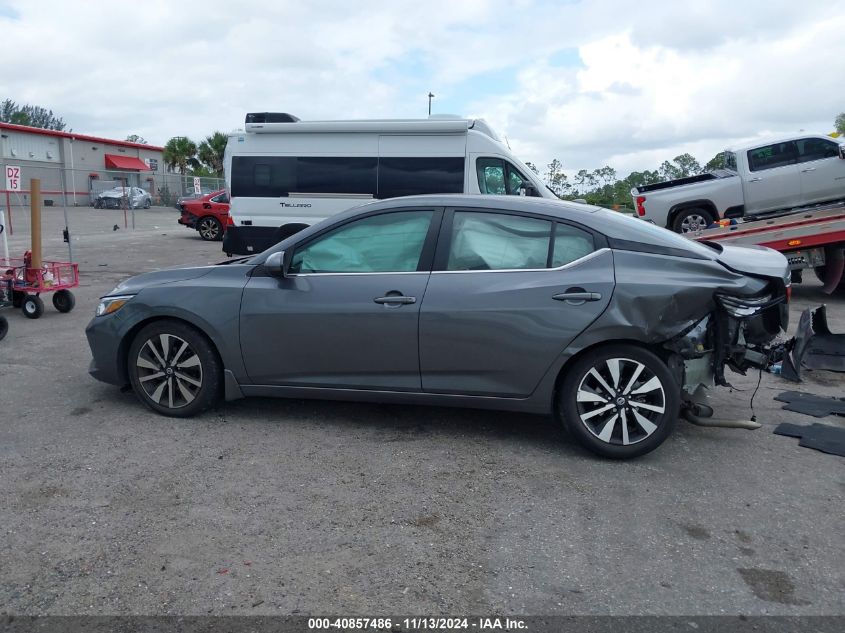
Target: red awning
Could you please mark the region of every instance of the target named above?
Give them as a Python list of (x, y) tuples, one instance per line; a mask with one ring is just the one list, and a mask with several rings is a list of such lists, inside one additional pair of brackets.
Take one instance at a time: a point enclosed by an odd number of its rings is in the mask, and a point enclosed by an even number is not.
[(109, 169), (132, 170), (137, 171), (150, 171), (149, 167), (141, 160), (135, 157), (131, 157), (109, 154), (104, 154), (105, 163), (105, 167)]

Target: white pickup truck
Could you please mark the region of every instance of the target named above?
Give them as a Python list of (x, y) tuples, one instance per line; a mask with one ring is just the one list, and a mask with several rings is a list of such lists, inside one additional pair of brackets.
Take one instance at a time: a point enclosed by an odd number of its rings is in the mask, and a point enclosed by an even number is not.
[(728, 150), (724, 154), (724, 168), (694, 176), (632, 188), (631, 193), (638, 216), (679, 233), (700, 231), (718, 219), (746, 216), (841, 199), (845, 199), (845, 147), (829, 137), (818, 135), (804, 135)]

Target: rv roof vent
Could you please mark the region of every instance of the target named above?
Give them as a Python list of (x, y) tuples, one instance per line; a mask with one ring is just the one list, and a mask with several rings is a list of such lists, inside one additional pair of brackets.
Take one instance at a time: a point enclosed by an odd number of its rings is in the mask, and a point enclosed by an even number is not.
[(245, 121), (246, 124), (255, 123), (276, 123), (297, 122), (301, 120), (297, 117), (288, 113), (263, 112), (265, 113), (247, 113)]

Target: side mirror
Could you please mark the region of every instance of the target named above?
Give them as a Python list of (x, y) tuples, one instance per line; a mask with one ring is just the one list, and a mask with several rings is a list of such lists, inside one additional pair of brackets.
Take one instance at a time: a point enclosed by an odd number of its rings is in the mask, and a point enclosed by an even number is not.
[(838, 150), (839, 148), (839, 158), (845, 160), (845, 144), (840, 144)]
[(519, 195), (524, 196), (532, 196), (536, 194), (536, 189), (534, 185), (530, 182), (526, 180), (523, 180), (519, 188)]
[(264, 263), (264, 266), (270, 275), (281, 277), (286, 277), (288, 273), (288, 262), (285, 256), (285, 251), (278, 251), (280, 252), (275, 252), (268, 256)]

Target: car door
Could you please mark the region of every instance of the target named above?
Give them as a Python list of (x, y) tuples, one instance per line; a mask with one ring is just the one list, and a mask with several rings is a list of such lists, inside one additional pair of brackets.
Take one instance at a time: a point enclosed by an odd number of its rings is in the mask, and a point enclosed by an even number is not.
[(573, 339), (590, 325), (608, 306), (614, 287), (613, 257), (603, 237), (583, 227), (543, 217), (494, 210), (458, 209), (446, 212), (433, 270), (420, 313), (420, 364), (423, 388), (426, 392), (519, 397), (524, 397), (533, 392), (548, 368)]
[(796, 163), (796, 149), (794, 141), (784, 141), (748, 150), (747, 155), (749, 174), (743, 185), (745, 208), (746, 213), (772, 210), (793, 207), (801, 204), (801, 184), (798, 167)]
[(832, 140), (813, 137), (796, 140), (798, 155), (798, 164), (801, 186), (801, 204), (808, 204), (841, 198), (845, 197), (845, 160), (839, 158), (838, 144)]
[(246, 370), (254, 384), (383, 390), (420, 391), (418, 328), (419, 311), (429, 278), (431, 261), (442, 212), (431, 208), (414, 208), (357, 216), (294, 245), (288, 274), (283, 278), (254, 274), (247, 284), (243, 295), (240, 319), (241, 347)]

